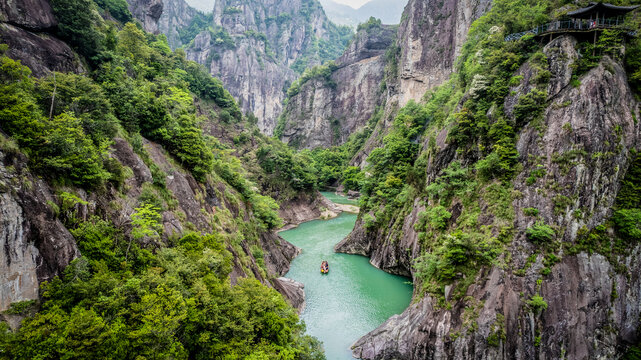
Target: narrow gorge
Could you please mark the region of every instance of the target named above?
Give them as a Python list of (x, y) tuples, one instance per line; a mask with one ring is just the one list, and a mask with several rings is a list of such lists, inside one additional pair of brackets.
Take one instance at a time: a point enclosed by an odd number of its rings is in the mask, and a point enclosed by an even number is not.
[[(202, 13), (183, 0), (0, 0), (0, 359), (348, 359), (641, 359), (641, 3), (635, 0), (592, 2), (585, 0), (408, 0), (396, 25), (372, 17), (352, 28), (331, 22), (352, 11), (324, 0), (216, 0)], [(329, 260), (329, 274), (318, 273), (322, 260)], [(382, 7), (374, 0), (357, 11)]]

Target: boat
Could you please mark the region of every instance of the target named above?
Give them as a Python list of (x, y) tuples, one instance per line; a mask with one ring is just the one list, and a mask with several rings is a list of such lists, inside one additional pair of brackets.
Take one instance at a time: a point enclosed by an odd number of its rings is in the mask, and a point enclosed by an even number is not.
[(328, 274), (329, 270), (329, 266), (327, 261), (323, 261), (321, 264), (321, 270), (320, 270), (322, 274)]

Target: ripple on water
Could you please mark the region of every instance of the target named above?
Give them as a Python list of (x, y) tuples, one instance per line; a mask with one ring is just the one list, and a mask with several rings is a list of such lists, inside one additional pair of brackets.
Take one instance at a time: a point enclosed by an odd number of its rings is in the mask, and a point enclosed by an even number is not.
[[(352, 359), (349, 348), (356, 340), (381, 324), (391, 316), (402, 312), (411, 303), (412, 287), (407, 278), (388, 274), (370, 265), (366, 257), (334, 253), (333, 246), (346, 237), (353, 228), (357, 215), (344, 213), (337, 218), (325, 221), (317, 220), (305, 223), (294, 229), (282, 232), (281, 236), (304, 251), (293, 261), (286, 277), (305, 283), (306, 308), (301, 315), (307, 326), (307, 332), (323, 341), (328, 360)], [(320, 265), (322, 260), (328, 260), (331, 272), (327, 275), (320, 274)]]

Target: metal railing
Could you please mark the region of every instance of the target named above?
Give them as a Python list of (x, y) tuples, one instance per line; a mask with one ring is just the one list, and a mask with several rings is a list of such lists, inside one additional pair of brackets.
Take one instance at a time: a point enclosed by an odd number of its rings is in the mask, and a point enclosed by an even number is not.
[[(619, 18), (611, 18), (607, 19), (584, 20), (578, 19), (564, 20), (555, 21), (542, 25), (530, 30), (518, 33), (511, 34), (505, 37), (505, 41), (511, 41), (518, 40), (528, 34), (539, 35), (552, 32), (577, 31), (588, 31), (596, 29), (617, 28), (626, 29), (624, 20)], [(636, 35), (636, 31), (628, 33), (633, 36)]]

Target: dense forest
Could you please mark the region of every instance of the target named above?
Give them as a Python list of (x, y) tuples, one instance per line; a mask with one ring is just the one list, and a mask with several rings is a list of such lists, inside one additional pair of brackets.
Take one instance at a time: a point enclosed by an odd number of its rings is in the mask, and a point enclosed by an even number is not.
[[(6, 159), (28, 159), (29, 168), (48, 182), (57, 191), (57, 200), (48, 205), (74, 236), (82, 257), (73, 260), (60, 276), (41, 285), (42, 300), (13, 303), (7, 314), (30, 314), (17, 332), (8, 331), (7, 323), (0, 323), (0, 358), (31, 359), (75, 358), (189, 358), (316, 359), (324, 357), (318, 341), (306, 335), (294, 309), (274, 290), (253, 279), (242, 279), (231, 287), (232, 255), (227, 246), (239, 238), (251, 239), (282, 224), (275, 199), (268, 196), (278, 187), (280, 199), (316, 188), (316, 164), (303, 155), (295, 154), (281, 143), (259, 134), (251, 119), (244, 116), (228, 92), (198, 64), (186, 60), (182, 51), (171, 51), (163, 35), (156, 36), (146, 33), (133, 23), (125, 1), (54, 0), (52, 6), (59, 23), (55, 33), (76, 49), (88, 71), (81, 74), (55, 72), (37, 80), (26, 66), (6, 56), (7, 45), (0, 45), (0, 127), (3, 133), (0, 148)], [(227, 183), (226, 196), (250, 209), (253, 220), (247, 223), (229, 213), (217, 214), (216, 222), (235, 222), (238, 233), (193, 231), (183, 237), (164, 236), (160, 220), (162, 211), (176, 208), (177, 197), (167, 188), (165, 172), (152, 160), (143, 143), (148, 140), (162, 145), (178, 166), (188, 170), (199, 183)], [(153, 180), (145, 185), (126, 224), (116, 224), (105, 216), (81, 217), (77, 207), (88, 203), (77, 195), (78, 191), (102, 197), (127, 197), (127, 180), (134, 174), (110, 154), (116, 137), (125, 139), (150, 168)], [(203, 133), (201, 124), (214, 121), (227, 127), (243, 129), (226, 139), (231, 145)], [(253, 158), (256, 165), (243, 167), (233, 143), (246, 147), (245, 159)], [(261, 248), (253, 245), (252, 251), (263, 269)]]

